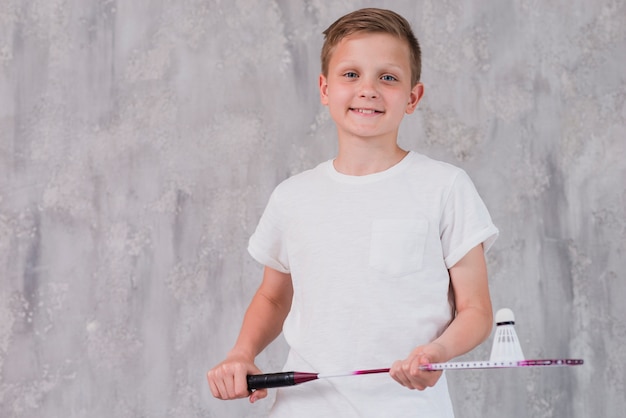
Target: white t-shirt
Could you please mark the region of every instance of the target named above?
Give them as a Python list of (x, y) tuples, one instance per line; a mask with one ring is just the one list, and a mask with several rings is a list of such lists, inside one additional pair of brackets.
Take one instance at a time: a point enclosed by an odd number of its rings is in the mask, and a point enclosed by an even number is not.
[[(331, 160), (282, 182), (274, 191), (256, 230), (249, 242), (249, 252), (259, 262), (279, 271), (292, 274), (294, 293), (292, 307), (282, 330), (291, 350), (283, 370), (306, 372), (330, 373), (371, 368), (388, 368), (394, 361), (406, 358), (414, 348), (432, 341), (442, 333), (454, 316), (449, 299), (449, 269), (471, 249), (482, 242), (487, 251), (499, 234), (467, 173), (456, 167), (411, 151), (403, 160), (386, 171), (364, 176), (343, 175), (335, 170)], [(387, 374), (318, 380), (278, 390), (271, 417), (454, 417), (444, 375), (434, 387), (421, 392), (402, 387)]]

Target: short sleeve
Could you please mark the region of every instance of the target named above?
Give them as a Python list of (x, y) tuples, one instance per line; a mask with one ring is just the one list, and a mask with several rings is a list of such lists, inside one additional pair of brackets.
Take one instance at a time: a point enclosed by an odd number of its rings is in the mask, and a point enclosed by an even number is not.
[(444, 258), (447, 268), (451, 268), (473, 248), (482, 243), (486, 253), (493, 244), (499, 233), (492, 221), (489, 213), (470, 178), (464, 171), (460, 170), (453, 182), (443, 209), (440, 226), (440, 235)]
[(289, 273), (290, 271), (284, 231), (285, 231), (285, 217), (281, 215), (279, 200), (277, 190), (274, 190), (254, 233), (249, 240), (248, 247), (248, 251), (253, 258), (260, 263), (283, 273)]

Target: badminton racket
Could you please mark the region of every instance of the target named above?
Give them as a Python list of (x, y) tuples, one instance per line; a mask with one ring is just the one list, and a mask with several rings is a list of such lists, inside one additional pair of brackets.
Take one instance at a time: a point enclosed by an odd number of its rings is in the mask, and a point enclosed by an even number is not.
[[(384, 373), (388, 373), (391, 369), (387, 368), (381, 369), (372, 369), (335, 373), (319, 373), (297, 372), (294, 371), (286, 372), (252, 375), (247, 376), (248, 390), (292, 386), (320, 379)], [(584, 360), (578, 359), (542, 359), (540, 360), (504, 361), (481, 361), (459, 362), (433, 363), (421, 365), (420, 369), (428, 371), (448, 370), (457, 369), (480, 369), (511, 368), (549, 366), (556, 367), (582, 365)]]

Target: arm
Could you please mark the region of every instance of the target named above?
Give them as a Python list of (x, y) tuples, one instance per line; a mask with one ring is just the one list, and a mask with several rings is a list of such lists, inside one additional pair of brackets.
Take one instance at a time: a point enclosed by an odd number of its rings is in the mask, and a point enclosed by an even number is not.
[(232, 399), (250, 396), (250, 401), (254, 402), (267, 396), (267, 390), (258, 390), (251, 394), (247, 390), (246, 375), (261, 372), (254, 364), (255, 357), (280, 334), (285, 319), (291, 307), (293, 288), (290, 274), (282, 273), (265, 266), (263, 281), (253, 298), (246, 312), (238, 339), (224, 361), (219, 364), (207, 373), (207, 377), (213, 396), (220, 399)]
[(429, 344), (415, 348), (407, 359), (395, 362), (390, 372), (392, 377), (407, 388), (422, 390), (435, 384), (441, 375), (441, 371), (435, 372), (418, 370), (420, 365), (435, 362), (446, 362), (453, 358), (468, 352), (484, 341), (490, 334), (492, 327), (493, 317), (488, 285), (486, 264), (482, 245), (478, 245), (471, 250), (449, 270), (456, 307), (456, 316), (447, 328), (439, 337)]

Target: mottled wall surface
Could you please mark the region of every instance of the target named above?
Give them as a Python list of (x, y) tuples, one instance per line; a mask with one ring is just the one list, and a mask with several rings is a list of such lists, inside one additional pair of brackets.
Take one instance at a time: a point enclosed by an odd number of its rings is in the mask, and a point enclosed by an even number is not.
[[(204, 373), (223, 357), (234, 341), (247, 303), (260, 281), (261, 269), (247, 254), (246, 245), (273, 187), (286, 177), (334, 156), (335, 130), (316, 92), (322, 30), (343, 13), (371, 4), (394, 9), (410, 19), (423, 46), (426, 95), (417, 113), (405, 119), (400, 144), (465, 168), (473, 178), (502, 234), (488, 258), (494, 307), (511, 307), (517, 315), (517, 329), (527, 357), (581, 357), (587, 362), (580, 368), (450, 372), (451, 389), (458, 417), (618, 417), (626, 408), (626, 279), (626, 3), (622, 0), (541, 1), (537, 0), (302, 1), (202, 0), (0, 0), (0, 417), (262, 417), (270, 403), (224, 402), (211, 399)], [(286, 349), (280, 339), (258, 358), (266, 371), (279, 370)], [(487, 358), (490, 340), (464, 358)]]

